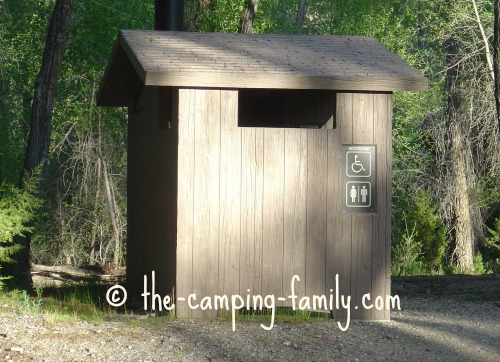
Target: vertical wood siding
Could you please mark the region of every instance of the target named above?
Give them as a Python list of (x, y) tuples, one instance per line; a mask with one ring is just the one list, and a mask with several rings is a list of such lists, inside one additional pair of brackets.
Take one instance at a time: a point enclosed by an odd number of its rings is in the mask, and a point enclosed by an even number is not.
[[(307, 133), (300, 129), (285, 129), (285, 170), (284, 181), (285, 185), (284, 216), (284, 252), (283, 257), (284, 261), (282, 278), (283, 284), (283, 292), (286, 297), (291, 294), (290, 280), (293, 275), (299, 275), (303, 282), (307, 271), (306, 270), (307, 221), (305, 216), (307, 205), (307, 177), (308, 173), (307, 152)], [(306, 295), (305, 284), (302, 282), (294, 289), (297, 294), (302, 296)]]
[[(301, 280), (295, 285), (298, 296), (329, 295), (331, 289), (335, 290), (335, 274), (339, 275), (340, 293), (353, 297), (351, 312), (354, 317), (366, 319), (389, 319), (388, 312), (353, 308), (361, 305), (361, 297), (366, 293), (389, 295), (390, 232), (391, 94), (332, 93), (326, 107), (309, 116), (325, 118), (329, 114), (335, 129), (305, 129), (237, 127), (238, 92), (229, 90), (203, 90), (181, 89), (179, 93), (179, 141), (177, 247), (177, 297), (186, 297), (195, 291), (198, 301), (205, 296), (240, 294), (273, 294), (277, 297), (290, 295), (290, 280), (295, 273)], [(375, 144), (377, 151), (377, 209), (375, 214), (355, 215), (342, 213), (342, 144)], [(177, 306), (178, 317), (195, 317), (218, 314), (189, 310), (184, 303)]]
[[(148, 277), (148, 289), (151, 293), (151, 273), (155, 270), (155, 292), (163, 297), (172, 292), (176, 282), (176, 243), (177, 205), (177, 125), (174, 121), (177, 117), (177, 107), (169, 103), (171, 99), (169, 93), (161, 92), (155, 87), (146, 87), (135, 107), (129, 107), (128, 140), (129, 151), (127, 179), (128, 187), (127, 197), (128, 209), (127, 216), (128, 224), (127, 247), (127, 289), (129, 298), (137, 302), (137, 307), (144, 308), (142, 298), (144, 275)], [(180, 215), (184, 221), (185, 235), (189, 234), (189, 217)], [(160, 129), (160, 124), (167, 124), (171, 122), (172, 129)], [(180, 197), (189, 198), (191, 193), (184, 193), (181, 187)], [(189, 244), (184, 241), (180, 245), (184, 248)], [(158, 106), (166, 103), (166, 108)], [(161, 306), (156, 303), (156, 311)]]
[(240, 293), (240, 265), (241, 243), (241, 181), (242, 138), (240, 129), (235, 121), (238, 115), (238, 99), (237, 92), (220, 91), (220, 97), (221, 107), (220, 116), (221, 128), (220, 149), (220, 219), (219, 252), (219, 295)]
[[(186, 297), (193, 288), (193, 269), (194, 215), (194, 168), (195, 164), (194, 160), (194, 146), (193, 142), (186, 142), (180, 140), (194, 140), (195, 126), (195, 112), (196, 94), (194, 90), (182, 89), (179, 92), (179, 117), (178, 174), (179, 176), (178, 189), (177, 239), (176, 293), (176, 297)], [(176, 303), (176, 311), (177, 315), (182, 316), (190, 315), (190, 310), (186, 303)]]
[[(284, 233), (284, 176), (285, 172), (284, 161), (284, 139), (285, 129), (273, 129), (269, 128), (264, 130), (263, 136), (264, 156), (263, 168), (264, 186), (262, 196), (255, 195), (263, 198), (263, 204), (262, 215), (263, 223), (262, 228), (263, 232), (262, 247), (262, 291), (263, 295), (272, 295), (281, 296), (283, 292), (283, 281), (281, 276), (284, 262), (283, 255)], [(268, 275), (274, 275), (274, 278), (269, 278)]]
[[(378, 145), (377, 150), (377, 158), (378, 162), (377, 171), (377, 197), (379, 202), (386, 206), (378, 208), (378, 213), (374, 216), (373, 225), (373, 236), (374, 244), (379, 246), (372, 249), (372, 293), (376, 296), (386, 296), (391, 294), (390, 284), (391, 246), (391, 175), (392, 153), (392, 99), (390, 94), (378, 94), (375, 96), (374, 119), (374, 143)], [(372, 312), (371, 319), (376, 320), (386, 320), (390, 318), (390, 314), (388, 310), (378, 311), (374, 309)]]
[[(352, 301), (351, 314), (353, 318), (365, 319), (369, 317), (371, 311), (362, 308), (362, 296), (367, 293), (371, 293), (371, 274), (372, 262), (371, 253), (373, 245), (372, 232), (374, 215), (370, 214), (358, 214), (351, 216), (351, 252), (351, 291)], [(373, 144), (373, 116), (374, 108), (373, 106), (374, 94), (358, 94), (353, 94), (352, 101), (353, 112), (352, 125), (352, 144)]]

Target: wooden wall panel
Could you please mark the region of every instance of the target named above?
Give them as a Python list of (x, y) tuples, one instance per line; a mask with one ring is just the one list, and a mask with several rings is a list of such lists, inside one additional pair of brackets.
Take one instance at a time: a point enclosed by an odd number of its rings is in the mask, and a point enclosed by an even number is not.
[[(299, 295), (328, 295), (331, 288), (335, 293), (335, 275), (339, 274), (339, 293), (353, 298), (350, 315), (354, 318), (376, 317), (383, 320), (389, 315), (361, 309), (361, 297), (375, 286), (380, 293), (386, 293), (388, 274), (390, 224), (382, 214), (355, 215), (342, 212), (342, 144), (377, 144), (377, 171), (379, 179), (377, 193), (377, 209), (390, 200), (390, 195), (382, 190), (390, 185), (390, 158), (384, 156), (390, 148), (390, 133), (383, 124), (390, 122), (390, 94), (338, 93), (328, 109), (316, 109), (316, 116), (323, 117), (336, 107), (335, 128), (328, 130), (259, 128), (236, 127), (237, 93), (233, 91), (207, 90), (181, 90), (179, 100), (179, 182), (178, 259), (187, 262), (177, 268), (178, 291), (195, 292), (201, 297), (232, 293), (273, 294), (277, 297), (290, 295), (290, 278), (296, 273), (301, 279), (296, 291)], [(190, 316), (199, 317), (208, 315), (191, 311)], [(342, 309), (335, 317), (343, 317)], [(372, 275), (372, 266), (378, 272)]]
[[(219, 276), (218, 264), (219, 256), (220, 207), (219, 205), (220, 181), (220, 91), (204, 90), (196, 90), (195, 123), (195, 134), (194, 141), (195, 149), (194, 170), (195, 174), (194, 187), (194, 214), (193, 247), (193, 288), (192, 293), (196, 293), (200, 298), (212, 295), (219, 290), (218, 284)], [(216, 313), (202, 313), (199, 309), (191, 312), (194, 317), (208, 316)]]
[(262, 249), (263, 237), (262, 224), (263, 202), (263, 164), (264, 160), (263, 143), (263, 128), (242, 128), (241, 161), (242, 168), (241, 173), (241, 238), (240, 261), (240, 291), (241, 295), (246, 294), (248, 289), (253, 294), (261, 294), (262, 270)]
[[(129, 151), (127, 179), (129, 188), (127, 193), (128, 211), (127, 217), (128, 225), (127, 252), (127, 288), (131, 302), (137, 300), (139, 308), (144, 308), (143, 298), (139, 295), (143, 292), (145, 274), (148, 279), (148, 291), (152, 289), (151, 273), (155, 270), (155, 292), (164, 295), (171, 293), (175, 285), (176, 247), (176, 228), (177, 210), (176, 206), (177, 190), (177, 127), (174, 123), (171, 129), (160, 130), (158, 126), (161, 117), (171, 122), (173, 106), (168, 102), (161, 113), (158, 112), (158, 104), (165, 101), (157, 87), (145, 87), (137, 105), (129, 108)], [(161, 305), (155, 304), (155, 310), (159, 309)]]
[[(377, 145), (377, 181), (377, 202), (378, 206), (376, 215), (374, 215), (373, 230), (372, 271), (372, 292), (373, 296), (372, 300), (378, 296), (384, 297), (390, 294), (390, 269), (391, 261), (390, 257), (391, 245), (391, 175), (392, 153), (392, 94), (374, 94), (374, 141)], [(390, 312), (385, 309), (380, 311), (374, 308), (371, 315), (371, 319), (378, 320), (386, 320), (390, 318)]]
[[(342, 122), (337, 121), (335, 129), (329, 129), (327, 135), (328, 139), (327, 150), (328, 159), (327, 170), (327, 192), (326, 196), (327, 208), (327, 228), (326, 273), (326, 291), (329, 292), (331, 288), (335, 294), (336, 290), (336, 284), (335, 275), (343, 275), (342, 283), (344, 287), (348, 287), (349, 283), (344, 279), (350, 277), (344, 273), (349, 265), (345, 265), (350, 259), (350, 244), (346, 247), (342, 242), (342, 208), (343, 202), (341, 169), (342, 171), (342, 157), (341, 138), (340, 138)], [(335, 119), (340, 116), (343, 118), (349, 117), (351, 108), (348, 109), (349, 113), (346, 112), (346, 102), (343, 102), (343, 106), (335, 116)], [(333, 94), (332, 104), (335, 104), (337, 95)], [(334, 316), (339, 317), (339, 312), (335, 311)]]
[[(178, 189), (178, 208), (177, 231), (177, 258), (176, 295), (185, 298), (192, 292), (193, 286), (193, 242), (194, 220), (194, 154), (195, 112), (196, 94), (194, 90), (188, 89), (179, 89), (179, 142)], [(176, 305), (176, 314), (178, 318), (186, 318), (191, 316), (191, 312), (186, 303), (178, 302)]]
[[(357, 318), (362, 319), (370, 316), (371, 311), (363, 308), (361, 303), (363, 295), (371, 292), (371, 288), (372, 236), (373, 214), (358, 214), (352, 216), (352, 258), (353, 262), (351, 266), (351, 281), (353, 288), (351, 288), (354, 309), (352, 313), (353, 318)], [(373, 144), (373, 94), (363, 94), (359, 93), (353, 95), (353, 144)]]
[[(340, 212), (341, 224), (339, 228), (340, 238), (340, 242), (335, 249), (335, 255), (333, 261), (336, 273), (339, 275), (339, 294), (346, 297), (352, 295), (351, 285), (352, 243), (352, 215)], [(341, 145), (346, 144), (351, 144), (353, 141), (352, 135), (353, 131), (353, 94), (349, 93), (339, 93), (337, 96), (337, 127), (339, 131), (339, 137)], [(346, 311), (342, 308), (334, 314), (339, 318), (345, 318)], [(342, 169), (338, 169), (339, 177), (342, 175)], [(341, 198), (343, 201), (344, 194)]]
[(254, 247), (255, 254), (254, 266), (255, 264), (254, 275), (254, 293), (263, 295), (263, 281), (264, 243), (264, 197), (264, 163), (265, 165), (264, 129), (260, 128), (255, 130), (255, 165), (256, 169), (255, 173), (256, 177), (256, 185), (255, 214), (255, 242)]
[(299, 129), (285, 129), (285, 148), (284, 155), (285, 159), (284, 200), (284, 233), (283, 276), (283, 295), (286, 296), (290, 295), (291, 291), (290, 283), (293, 276), (298, 275), (301, 281), (296, 284), (295, 293), (300, 296), (305, 296), (306, 256), (306, 205), (307, 171), (307, 131)]
[[(391, 246), (392, 226), (391, 222), (392, 206), (392, 151), (393, 153), (392, 142), (393, 107), (392, 100), (392, 94), (389, 94), (387, 101), (387, 123), (385, 131), (385, 140), (386, 144), (385, 153), (386, 163), (387, 169), (385, 175), (382, 173), (382, 179), (385, 184), (385, 189), (386, 193), (385, 202), (387, 212), (385, 220), (380, 220), (385, 226), (385, 235), (382, 242), (380, 243), (379, 247), (383, 249), (385, 248), (385, 273), (381, 272), (381, 276), (385, 274), (385, 283), (386, 293), (384, 297), (392, 294), (391, 287), (391, 267), (392, 263), (391, 252)], [(384, 313), (384, 319), (389, 320), (390, 318), (390, 311), (387, 309)]]
[(283, 252), (283, 245), (284, 241), (283, 236), (284, 211), (283, 207), (284, 203), (284, 129), (264, 129), (264, 155), (263, 174), (264, 178), (263, 201), (263, 209), (262, 230), (263, 228), (262, 261), (262, 292), (264, 295), (273, 294), (281, 297), (282, 292)]
[(335, 154), (329, 153), (328, 144), (329, 133), (339, 133), (333, 130), (334, 112), (336, 102), (335, 94), (328, 92), (317, 92), (311, 102), (311, 111), (309, 117), (313, 118), (316, 124), (324, 123), (323, 130), (307, 130), (307, 190), (306, 210), (307, 228), (306, 235), (307, 239), (306, 270), (306, 295), (327, 295), (330, 288), (327, 284), (327, 270), (331, 264), (332, 260), (328, 258), (328, 190), (329, 176), (332, 176), (333, 180), (339, 180), (340, 174), (331, 175), (328, 171), (330, 157), (334, 158)]
[(241, 138), (241, 130), (237, 125), (238, 91), (222, 90), (220, 94), (220, 135), (220, 222), (219, 245), (219, 295), (230, 295), (240, 293), (240, 269), (241, 195)]
[(248, 289), (254, 292), (254, 277), (257, 269), (255, 244), (256, 244), (256, 234), (259, 232), (255, 226), (256, 215), (258, 212), (256, 204), (257, 195), (256, 191), (257, 187), (257, 168), (256, 161), (257, 157), (256, 152), (256, 128), (242, 128), (241, 133), (241, 196), (240, 200), (241, 206), (241, 238), (240, 257), (239, 261), (240, 265), (240, 293), (244, 293)]
[(307, 192), (306, 209), (307, 231), (306, 237), (307, 241), (306, 246), (306, 294), (309, 296), (325, 294), (326, 256), (326, 239), (327, 227), (326, 198), (327, 168), (327, 132), (324, 130), (307, 130)]
[[(141, 173), (142, 164), (141, 159), (143, 153), (141, 147), (142, 138), (140, 132), (140, 128), (142, 124), (141, 120), (137, 114), (131, 109), (129, 109), (128, 134), (128, 151), (129, 155), (127, 159), (127, 204), (128, 208), (127, 215), (127, 232), (126, 277), (127, 289), (130, 296), (140, 296), (141, 270), (140, 261), (137, 256), (140, 255), (140, 243), (141, 227), (139, 223), (132, 221), (141, 219), (141, 201), (140, 197), (141, 191), (141, 178), (137, 176)], [(129, 301), (136, 302), (139, 298), (135, 297), (136, 301), (129, 297)]]

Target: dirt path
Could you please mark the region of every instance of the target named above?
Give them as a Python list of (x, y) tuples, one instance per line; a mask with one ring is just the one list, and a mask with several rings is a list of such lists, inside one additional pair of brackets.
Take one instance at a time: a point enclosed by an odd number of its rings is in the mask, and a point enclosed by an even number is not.
[(271, 331), (264, 331), (257, 322), (237, 322), (236, 331), (232, 331), (231, 322), (205, 321), (188, 322), (172, 321), (154, 317), (118, 315), (110, 320), (96, 324), (80, 321), (73, 324), (48, 324), (44, 315), (29, 316), (17, 314), (6, 307), (0, 307), (0, 361), (228, 361), (325, 361), (340, 360), (363, 361), (391, 360), (426, 361), (500, 361), (500, 276), (478, 277), (453, 276), (449, 277), (394, 278), (393, 283), (393, 295), (398, 294), (402, 299), (401, 311), (392, 311), (392, 321), (383, 323), (352, 322), (347, 331), (342, 332), (334, 319), (309, 322), (277, 322)]

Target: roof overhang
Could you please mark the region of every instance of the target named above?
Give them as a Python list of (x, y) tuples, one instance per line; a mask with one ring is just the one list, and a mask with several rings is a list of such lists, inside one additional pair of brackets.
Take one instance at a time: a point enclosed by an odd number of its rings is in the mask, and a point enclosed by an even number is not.
[(318, 89), (342, 91), (392, 92), (401, 90), (418, 91), (427, 90), (427, 79), (374, 39), (369, 37), (335, 36), (262, 35), (121, 30), (100, 89), (98, 104), (108, 106), (129, 106), (134, 102), (143, 86), (166, 86), (196, 88), (211, 88), (238, 89), (242, 88), (265, 89)]

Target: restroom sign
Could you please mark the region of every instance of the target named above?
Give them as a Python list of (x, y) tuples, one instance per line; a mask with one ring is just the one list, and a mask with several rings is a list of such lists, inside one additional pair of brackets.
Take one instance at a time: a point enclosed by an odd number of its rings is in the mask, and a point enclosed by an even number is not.
[(375, 163), (375, 146), (371, 145), (343, 145), (343, 152), (342, 164), (343, 172), (343, 211), (353, 213), (375, 213), (376, 172)]
[(346, 160), (345, 164), (347, 177), (370, 177), (372, 172), (371, 157), (372, 153), (368, 151), (346, 151)]

